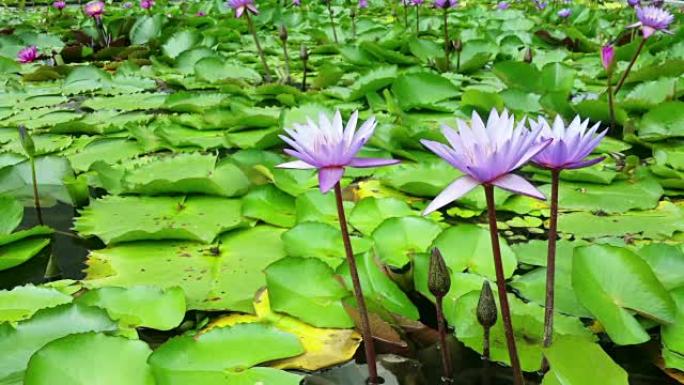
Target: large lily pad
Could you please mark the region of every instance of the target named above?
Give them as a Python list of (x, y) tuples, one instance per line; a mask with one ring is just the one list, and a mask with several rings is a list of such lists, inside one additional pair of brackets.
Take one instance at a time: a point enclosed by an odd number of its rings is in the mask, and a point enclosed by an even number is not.
[(415, 216), (407, 216), (405, 217), (389, 218), (375, 229), (372, 235), (379, 258), (384, 263), (399, 268), (403, 267), (410, 262), (412, 254), (425, 252), (437, 236), (441, 231), (441, 227), (436, 223), (426, 218)]
[(222, 232), (241, 226), (244, 222), (241, 216), (241, 202), (224, 198), (204, 196), (176, 197), (127, 197), (109, 196), (92, 202), (75, 221), (74, 229), (84, 236), (99, 236), (106, 244), (139, 240), (174, 239), (191, 240), (210, 243)]
[(20, 321), (31, 318), (32, 315), (39, 310), (45, 308), (53, 307), (72, 302), (72, 297), (63, 293), (56, 289), (29, 285), (16, 287), (11, 290), (6, 290), (0, 291), (0, 322), (13, 322)]
[(118, 385), (122, 384), (139, 385), (156, 385), (151, 370), (146, 361), (151, 352), (147, 344), (141, 341), (92, 333), (72, 335), (50, 342), (32, 356), (27, 369), (24, 381), (24, 385), (48, 385), (58, 383), (73, 385), (90, 385), (95, 383), (103, 385)]
[(219, 385), (260, 383), (266, 385), (298, 385), (302, 376), (270, 368), (251, 368), (265, 362), (299, 355), (305, 350), (296, 336), (263, 324), (239, 324), (231, 327), (215, 328), (204, 334), (197, 336), (184, 336), (175, 338), (162, 345), (150, 356), (149, 360), (157, 385), (186, 385), (192, 383)]
[(657, 278), (647, 263), (637, 255), (625, 248), (605, 245), (583, 246), (575, 250), (572, 275), (573, 288), (581, 304), (587, 309), (601, 322), (607, 333), (615, 343), (623, 345), (642, 343), (650, 339), (649, 335), (635, 317), (633, 313), (664, 323), (674, 322), (676, 309), (674, 301)]
[(266, 283), (262, 271), (271, 263), (285, 256), (282, 243), (280, 239), (283, 230), (268, 226), (258, 226), (250, 229), (232, 232), (220, 237), (220, 243), (207, 245), (191, 242), (137, 242), (108, 248), (92, 252), (87, 262), (85, 286), (92, 288), (112, 286), (119, 287), (133, 287), (139, 285), (149, 285), (164, 288), (180, 286), (186, 294), (188, 309), (221, 310), (231, 310), (253, 313), (252, 302), (255, 292)]
[(610, 357), (598, 344), (582, 339), (564, 336), (555, 339), (552, 345), (544, 350), (544, 354), (549, 363), (551, 369), (545, 376), (542, 385), (582, 385), (592, 383), (599, 377), (602, 384), (611, 385), (629, 385), (627, 372), (615, 363)]

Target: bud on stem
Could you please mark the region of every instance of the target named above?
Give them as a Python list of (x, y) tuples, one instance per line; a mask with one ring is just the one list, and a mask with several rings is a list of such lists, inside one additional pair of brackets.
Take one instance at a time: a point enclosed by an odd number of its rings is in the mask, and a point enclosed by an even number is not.
[(448, 293), (451, 284), (449, 271), (442, 255), (438, 248), (433, 248), (430, 260), (429, 270), (428, 285), (430, 292), (436, 297), (443, 297)]

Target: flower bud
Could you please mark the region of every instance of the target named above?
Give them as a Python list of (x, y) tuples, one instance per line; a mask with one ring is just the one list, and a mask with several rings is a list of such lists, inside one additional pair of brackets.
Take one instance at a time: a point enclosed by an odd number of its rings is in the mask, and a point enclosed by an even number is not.
[(307, 61), (309, 57), (308, 52), (308, 51), (305, 45), (301, 45), (300, 52), (300, 59), (303, 61)]
[(491, 288), (488, 281), (484, 281), (480, 295), (477, 308), (477, 317), (478, 321), (484, 328), (489, 329), (497, 322), (497, 309)]
[(532, 49), (528, 47), (525, 52), (524, 55), (524, 62), (529, 63), (531, 63), (533, 59), (533, 53)]
[(615, 54), (615, 50), (613, 46), (611, 44), (607, 44), (602, 47), (601, 52), (601, 61), (604, 68), (607, 72), (609, 70), (613, 63)]
[(433, 248), (432, 250), (429, 267), (428, 278), (428, 286), (431, 293), (437, 298), (444, 297), (449, 291), (451, 283), (449, 271), (442, 255), (438, 248)]
[(456, 40), (452, 40), (452, 47), (455, 53), (456, 52), (461, 52), (463, 47), (462, 41), (459, 39), (454, 39)]
[(19, 131), (19, 138), (22, 146), (27, 155), (31, 158), (35, 155), (35, 145), (30, 135), (27, 131), (26, 127), (23, 125), (19, 125), (18, 129)]
[(288, 37), (288, 33), (287, 29), (285, 25), (281, 25), (279, 28), (279, 36), (280, 40), (284, 42), (287, 41)]

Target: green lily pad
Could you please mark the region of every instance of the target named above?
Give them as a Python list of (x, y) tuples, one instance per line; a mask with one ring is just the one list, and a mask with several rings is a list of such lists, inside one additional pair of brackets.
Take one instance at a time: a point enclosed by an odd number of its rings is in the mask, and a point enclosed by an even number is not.
[(157, 385), (179, 385), (197, 383), (210, 385), (251, 384), (278, 385), (297, 385), (303, 378), (299, 375), (275, 369), (253, 367), (259, 364), (279, 359), (291, 357), (304, 353), (304, 349), (296, 336), (273, 327), (257, 323), (251, 323), (225, 327), (214, 328), (203, 334), (196, 336), (187, 335), (171, 339), (160, 347), (150, 356), (149, 361)]
[(147, 285), (165, 288), (180, 286), (185, 293), (188, 309), (217, 310), (230, 310), (253, 313), (253, 298), (256, 291), (266, 283), (262, 270), (273, 262), (285, 257), (281, 236), (284, 230), (268, 226), (258, 226), (249, 229), (232, 231), (220, 237), (219, 243), (208, 245), (191, 242), (140, 242), (125, 244), (91, 252), (87, 264), (85, 286), (89, 288), (108, 287), (134, 287), (140, 285)]
[(241, 201), (217, 197), (201, 196), (179, 197), (128, 197), (108, 196), (93, 202), (81, 212), (81, 216), (76, 219), (74, 229), (84, 236), (99, 236), (106, 244), (138, 240), (175, 239), (192, 240), (208, 243), (212, 242), (219, 233), (244, 225), (241, 215)]
[(433, 241), (442, 230), (438, 224), (428, 219), (417, 216), (406, 216), (386, 219), (375, 229), (372, 235), (379, 258), (385, 264), (399, 268), (403, 267), (410, 262), (413, 254), (426, 252)]
[[(439, 248), (448, 267), (455, 272), (461, 272), (466, 271), (479, 274), (491, 279), (496, 278), (490, 235), (488, 230), (474, 225), (463, 224), (447, 228), (433, 241), (433, 246)], [(504, 239), (500, 237), (501, 254), (504, 268), (504, 273), (507, 278), (512, 276), (517, 266), (517, 260), (515, 254)]]
[(684, 277), (681, 273), (684, 269), (684, 252), (681, 247), (662, 243), (653, 243), (640, 248), (636, 253), (647, 262), (659, 280), (667, 290), (671, 290), (680, 287), (684, 286)]
[(673, 300), (645, 261), (637, 255), (625, 248), (605, 245), (594, 245), (576, 248), (574, 256), (572, 275), (573, 288), (581, 304), (592, 313), (603, 326), (607, 333), (616, 344), (625, 345), (643, 343), (651, 338), (632, 313), (663, 323), (674, 322), (676, 308)]
[[(297, 225), (283, 234), (283, 241), (286, 252), (289, 256), (298, 257), (315, 257), (327, 263), (331, 268), (335, 268), (341, 264), (345, 257), (345, 254), (341, 231), (337, 228), (324, 223), (314, 222), (305, 222)], [(353, 236), (351, 238), (353, 251), (356, 254), (364, 252), (370, 249), (372, 245), (367, 239)]]
[(267, 267), (265, 272), (270, 302), (273, 310), (286, 313), (312, 325), (319, 327), (336, 328), (352, 328), (354, 324), (342, 305), (342, 299), (348, 296), (349, 292), (336, 280), (334, 271), (324, 262), (316, 258), (304, 258), (288, 257), (274, 263)]
[(274, 225), (287, 228), (294, 226), (296, 222), (295, 199), (291, 196), (280, 190), (272, 184), (266, 184), (253, 189), (246, 195), (242, 198), (243, 204), (242, 214), (246, 217), (258, 219), (264, 222)]
[(676, 304), (677, 310), (675, 321), (671, 324), (661, 326), (661, 333), (663, 349), (674, 353), (669, 355), (664, 354), (667, 367), (672, 367), (682, 369), (681, 360), (677, 359), (676, 355), (680, 356), (684, 355), (684, 288), (679, 288), (670, 292)]
[[(430, 106), (439, 102), (456, 97), (460, 93), (458, 87), (446, 78), (436, 73), (426, 72), (415, 72), (413, 73), (406, 73), (399, 76), (392, 85), (392, 91), (398, 102), (400, 107), (404, 110), (418, 109)], [(428, 88), (431, 92), (425, 92)]]
[(371, 235), (374, 230), (386, 219), (396, 217), (401, 217), (415, 214), (408, 204), (402, 200), (395, 198), (385, 198), (367, 197), (357, 203), (349, 216), (349, 223), (356, 229), (365, 235)]
[(170, 330), (179, 325), (185, 316), (186, 304), (184, 292), (178, 287), (163, 289), (151, 286), (134, 286), (129, 288), (109, 287), (104, 287), (89, 291), (78, 297), (75, 302), (105, 309), (111, 318), (128, 327), (146, 327), (161, 330)]
[[(123, 383), (133, 385), (155, 385), (151, 370), (146, 361), (151, 352), (147, 344), (142, 341), (93, 333), (75, 334), (50, 342), (34, 354), (29, 362), (24, 381), (25, 385), (46, 385), (58, 383), (74, 385), (88, 385), (96, 383), (103, 385), (118, 385)], [(98, 365), (83, 364), (87, 362), (94, 362)]]
[(31, 316), (39, 310), (56, 306), (72, 302), (72, 297), (63, 293), (57, 289), (30, 285), (16, 287), (11, 290), (4, 290), (0, 291), (0, 322), (16, 322), (31, 318)]
[(31, 356), (49, 342), (72, 334), (93, 331), (116, 331), (116, 324), (111, 321), (104, 310), (88, 306), (76, 304), (65, 304), (53, 308), (38, 310), (31, 319), (21, 322), (15, 327), (7, 323), (0, 324), (0, 347), (5, 351), (11, 351), (13, 354), (4, 354), (0, 360), (0, 381), (4, 378), (25, 370)]
[[(335, 227), (339, 227), (339, 222), (335, 197), (333, 193), (322, 194), (318, 189), (313, 189), (297, 196), (296, 203), (297, 223), (308, 222), (319, 222), (328, 224)], [(353, 206), (353, 202), (344, 201), (345, 213), (348, 217)]]
[(557, 384), (562, 385), (582, 385), (592, 383), (599, 377), (602, 384), (611, 385), (628, 385), (628, 375), (626, 371), (614, 362), (608, 354), (597, 344), (583, 339), (563, 336), (554, 340), (552, 345), (544, 350), (544, 355), (550, 364), (550, 371), (546, 374), (542, 384), (547, 385)]
[(2, 195), (0, 198), (0, 234), (9, 234), (20, 224), (23, 218), (24, 210), (23, 205), (11, 196)]

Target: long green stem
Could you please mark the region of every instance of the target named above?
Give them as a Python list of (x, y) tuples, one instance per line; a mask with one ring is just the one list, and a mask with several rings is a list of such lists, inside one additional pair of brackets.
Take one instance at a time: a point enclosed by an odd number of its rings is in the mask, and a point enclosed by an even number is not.
[(614, 132), (615, 122), (614, 96), (612, 86), (612, 71), (608, 70), (607, 88), (608, 98), (610, 118), (611, 122), (610, 123), (610, 128), (611, 132)]
[(420, 29), (420, 6), (418, 5), (416, 5), (416, 34), (419, 35)]
[(514, 381), (515, 385), (523, 385), (524, 381), (517, 350), (506, 289), (505, 277), (498, 235), (498, 228), (497, 224), (493, 185), (484, 185), (487, 204), (488, 217), (492, 250), (493, 252), (499, 300), (509, 356), (514, 376)]
[(338, 39), (336, 31), (336, 26), (335, 26), (333, 10), (332, 11), (331, 2), (333, 0), (326, 0), (326, 2), (329, 14), (332, 30), (335, 43), (338, 44)]
[(285, 62), (285, 81), (287, 85), (291, 82), (290, 71), (290, 61), (287, 47), (287, 43), (285, 40), (283, 43), (283, 51)]
[(265, 56), (258, 39), (253, 22), (251, 18), (249, 10), (245, 10), (244, 14), (246, 17), (248, 25), (248, 28), (253, 37), (254, 42), (261, 60), (262, 64), (264, 68), (265, 74), (264, 79), (265, 77), (266, 82), (271, 82), (270, 70), (267, 63)]
[[(546, 289), (545, 308), (544, 327), (543, 346), (548, 347), (552, 344), (553, 336), (553, 320), (554, 314), (555, 292), (556, 251), (557, 239), (558, 207), (559, 183), (560, 170), (555, 169), (551, 171), (551, 199), (549, 233), (547, 252)], [(544, 361), (542, 366), (546, 368), (546, 362)]]
[(41, 208), (37, 183), (35, 160), (33, 157), (30, 157), (30, 163), (32, 178), (32, 183), (34, 199), (34, 205), (36, 210), (37, 216), (38, 221), (40, 225), (45, 225), (42, 216), (42, 212)]
[(448, 29), (448, 8), (444, 8), (443, 12), (444, 32), (444, 46), (445, 58), (446, 66), (447, 70), (450, 66), (449, 65), (449, 45), (450, 43)]
[(354, 293), (358, 307), (361, 324), (361, 331), (363, 338), (366, 357), (369, 373), (368, 384), (373, 385), (379, 384), (377, 372), (376, 356), (374, 346), (367, 309), (355, 260), (349, 235), (343, 203), (340, 183), (338, 182), (334, 188), (339, 223), (340, 225), (346, 257), (353, 286)]
[(402, 0), (404, 10), (404, 14), (405, 28), (408, 28), (408, 7), (407, 0)]
[(436, 312), (438, 325), (438, 329), (440, 344), (440, 351), (442, 359), (442, 363), (444, 372), (444, 377), (447, 379), (453, 379), (453, 372), (451, 362), (450, 352), (447, 343), (446, 334), (447, 336), (446, 325), (443, 313), (443, 297), (437, 295), (436, 300)]
[(618, 93), (622, 87), (629, 73), (636, 61), (638, 57), (644, 46), (647, 39), (643, 37), (638, 47), (627, 68), (620, 79), (615, 89), (614, 94)]

